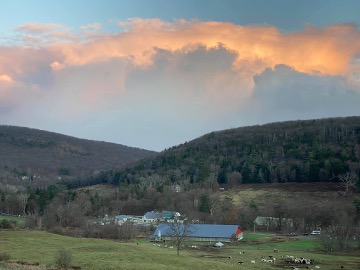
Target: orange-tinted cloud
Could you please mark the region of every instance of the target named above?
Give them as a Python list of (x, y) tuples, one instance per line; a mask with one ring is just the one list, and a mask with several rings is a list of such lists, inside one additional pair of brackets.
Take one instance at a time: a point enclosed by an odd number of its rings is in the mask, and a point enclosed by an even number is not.
[[(359, 69), (356, 58), (360, 53), (360, 31), (355, 25), (337, 25), (324, 28), (307, 28), (300, 32), (282, 33), (273, 26), (244, 26), (223, 22), (207, 22), (179, 20), (172, 22), (165, 22), (158, 19), (143, 19), (135, 18), (124, 22), (119, 22), (119, 33), (111, 34), (102, 34), (92, 31), (91, 36), (84, 32), (75, 37), (65, 26), (54, 24), (39, 24), (31, 23), (20, 26), (18, 30), (26, 33), (29, 40), (33, 40), (34, 45), (0, 46), (0, 74), (7, 74), (2, 80), (10, 78), (24, 86), (56, 91), (61, 91), (61, 80), (71, 84), (70, 78), (81, 85), (81, 89), (72, 86), (73, 91), (80, 91), (76, 96), (79, 101), (93, 103), (102, 98), (115, 96), (120, 92), (132, 91), (126, 87), (127, 74), (136, 69), (148, 69), (160, 63), (154, 60), (162, 51), (179, 56), (166, 63), (169, 76), (177, 76), (177, 64), (184, 63), (180, 58), (190, 54), (201, 48), (210, 54), (219, 49), (227, 50), (233, 56), (231, 66), (221, 74), (211, 74), (212, 78), (202, 77), (204, 86), (209, 96), (213, 95), (215, 99), (221, 97), (218, 93), (220, 88), (243, 92), (246, 97), (250, 95), (254, 85), (253, 78), (268, 68), (273, 68), (280, 63), (289, 66), (296, 71), (311, 74), (338, 75), (354, 80)], [(96, 70), (97, 65), (102, 67), (102, 71), (110, 80), (102, 80)], [(86, 28), (97, 29), (100, 25), (90, 25)], [(81, 94), (92, 93), (85, 98), (81, 98)], [(114, 61), (120, 61), (122, 65), (113, 65)], [(241, 82), (245, 84), (240, 87), (234, 87)], [(85, 79), (91, 77), (92, 81)]]
[(12, 83), (13, 81), (13, 80), (9, 75), (5, 74), (0, 74), (0, 82)]
[(64, 26), (60, 24), (52, 24), (34, 23), (27, 23), (16, 28), (17, 31), (32, 33), (36, 34), (49, 32), (57, 30), (64, 28)]
[(126, 22), (118, 23), (122, 26), (126, 27), (126, 31), (117, 34), (99, 36), (85, 43), (68, 43), (52, 44), (48, 49), (59, 54), (58, 62), (62, 64), (81, 65), (91, 62), (106, 61), (112, 58), (127, 57), (139, 65), (151, 65), (156, 47), (172, 51), (180, 50), (185, 51), (190, 51), (199, 44), (204, 45), (208, 48), (216, 47), (219, 43), (238, 54), (237, 58), (234, 62), (234, 69), (246, 70), (254, 74), (258, 73), (269, 67), (273, 67), (278, 64), (284, 64), (290, 66), (299, 71), (308, 73), (319, 72), (325, 74), (346, 74), (349, 70), (349, 64), (360, 51), (360, 33), (356, 26), (350, 25), (341, 25), (324, 28), (308, 28), (301, 32), (281, 34), (275, 27), (241, 26), (230, 23), (216, 22), (199, 22), (177, 21), (171, 24), (157, 19), (146, 20), (134, 19)]

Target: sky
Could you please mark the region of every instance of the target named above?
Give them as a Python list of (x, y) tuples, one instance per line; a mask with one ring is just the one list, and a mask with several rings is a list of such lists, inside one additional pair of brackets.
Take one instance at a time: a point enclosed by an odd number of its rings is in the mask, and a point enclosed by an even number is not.
[(151, 150), (160, 151), (186, 142), (213, 131), (290, 120), (301, 120), (331, 117), (360, 116), (360, 0), (335, 1), (331, 0), (190, 0), (47, 0), (1, 0), (0, 5), (0, 125), (22, 126), (55, 132), (80, 138), (110, 142)]

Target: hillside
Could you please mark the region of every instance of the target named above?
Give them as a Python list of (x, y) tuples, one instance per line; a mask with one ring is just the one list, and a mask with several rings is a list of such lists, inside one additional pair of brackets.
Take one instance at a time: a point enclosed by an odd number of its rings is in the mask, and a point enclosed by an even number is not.
[(58, 181), (60, 177), (68, 179), (72, 179), (80, 177), (86, 177), (98, 171), (114, 168), (122, 168), (143, 158), (156, 154), (155, 152), (145, 150), (111, 143), (80, 139), (55, 133), (22, 127), (8, 126), (0, 126), (0, 170), (1, 182), (8, 182), (12, 183), (22, 178), (26, 180), (49, 183)]
[(99, 176), (95, 182), (101, 183), (110, 179), (113, 184), (126, 183), (133, 183), (155, 185), (160, 183), (177, 184), (185, 187), (195, 184), (201, 186), (211, 186), (215, 184), (234, 186), (243, 183), (274, 183), (297, 182), (325, 182), (335, 180), (338, 175), (351, 171), (359, 173), (360, 163), (360, 117), (346, 117), (314, 120), (303, 120), (282, 122), (232, 129), (210, 133), (194, 140), (171, 148), (156, 156), (148, 158), (139, 162), (133, 167), (122, 170), (113, 170)]

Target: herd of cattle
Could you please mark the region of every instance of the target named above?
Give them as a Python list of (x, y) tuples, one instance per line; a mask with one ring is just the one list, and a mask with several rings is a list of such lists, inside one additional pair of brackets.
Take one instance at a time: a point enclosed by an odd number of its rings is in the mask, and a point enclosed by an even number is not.
[[(303, 258), (301, 256), (301, 258), (290, 255), (285, 255), (287, 256), (281, 256), (282, 261), (283, 261), (289, 264), (302, 264), (307, 265), (314, 264), (314, 260), (313, 259)], [(276, 259), (274, 256), (270, 255), (268, 257), (264, 257), (264, 256), (261, 257), (261, 261), (264, 262), (275, 264), (276, 263)], [(257, 262), (254, 260), (249, 261), (253, 264), (254, 264)], [(240, 255), (245, 254), (245, 252), (244, 251), (240, 251)], [(243, 264), (245, 262), (243, 261), (239, 261), (239, 264)], [(320, 268), (319, 266), (315, 266), (315, 268)], [(293, 267), (293, 269), (298, 269), (297, 267)], [(277, 250), (274, 250), (274, 252), (277, 252)]]
[(286, 255), (284, 259), (286, 260), (284, 261), (288, 263), (301, 264), (307, 264), (307, 265), (315, 263), (314, 262), (314, 260), (305, 258), (299, 258), (292, 256)]

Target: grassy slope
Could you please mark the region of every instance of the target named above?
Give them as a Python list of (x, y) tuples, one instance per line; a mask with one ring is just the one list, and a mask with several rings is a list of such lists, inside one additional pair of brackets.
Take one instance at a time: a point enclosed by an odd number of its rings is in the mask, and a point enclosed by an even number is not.
[(222, 192), (221, 197), (230, 197), (233, 201), (235, 205), (241, 205), (249, 202), (253, 200), (261, 206), (266, 204), (269, 199), (274, 198), (284, 200), (289, 205), (295, 205), (299, 204), (301, 205), (306, 202), (305, 206), (310, 205), (319, 208), (322, 206), (332, 205), (334, 202), (339, 205), (346, 206), (353, 206), (353, 201), (355, 197), (360, 195), (359, 193), (354, 193), (344, 194), (342, 189), (339, 183), (324, 183), (293, 183), (271, 184), (254, 184), (242, 185), (237, 188)]
[[(73, 266), (79, 266), (83, 269), (188, 269), (239, 269), (238, 261), (244, 261), (242, 269), (277, 269), (290, 268), (290, 266), (282, 264), (281, 256), (289, 254), (301, 257), (313, 258), (322, 269), (340, 269), (341, 264), (347, 269), (359, 269), (360, 264), (359, 257), (351, 255), (337, 254), (325, 255), (318, 251), (315, 238), (309, 238), (308, 240), (283, 242), (273, 241), (267, 241), (263, 244), (257, 244), (245, 240), (263, 239), (273, 239), (271, 234), (245, 235), (244, 241), (236, 245), (227, 245), (222, 249), (194, 250), (188, 249), (180, 252), (180, 256), (176, 256), (176, 250), (157, 246), (145, 240), (140, 241), (138, 246), (135, 242), (125, 243), (121, 242), (97, 239), (89, 239), (65, 237), (38, 231), (0, 231), (0, 252), (7, 252), (11, 257), (12, 261), (24, 261), (30, 263), (38, 263), (42, 265), (53, 266), (54, 256), (57, 250), (63, 247), (73, 251)], [(260, 257), (270, 255), (278, 257), (276, 265), (261, 262)], [(273, 253), (273, 248), (278, 248), (280, 253)], [(246, 251), (244, 255), (240, 255), (238, 251)], [(256, 260), (256, 264), (251, 264), (249, 260)]]
[(124, 269), (188, 269), (194, 267), (198, 269), (221, 269), (229, 266), (228, 262), (214, 261), (207, 261), (196, 257), (183, 250), (177, 257), (175, 249), (169, 249), (162, 247), (153, 246), (150, 242), (143, 242), (138, 245), (135, 243), (126, 243), (97, 239), (81, 239), (55, 235), (38, 231), (0, 231), (0, 252), (6, 251), (14, 261), (25, 261), (31, 263), (39, 262), (41, 264), (52, 265), (54, 261), (54, 255), (59, 248), (64, 248), (73, 250), (73, 265), (79, 266), (83, 269)]

